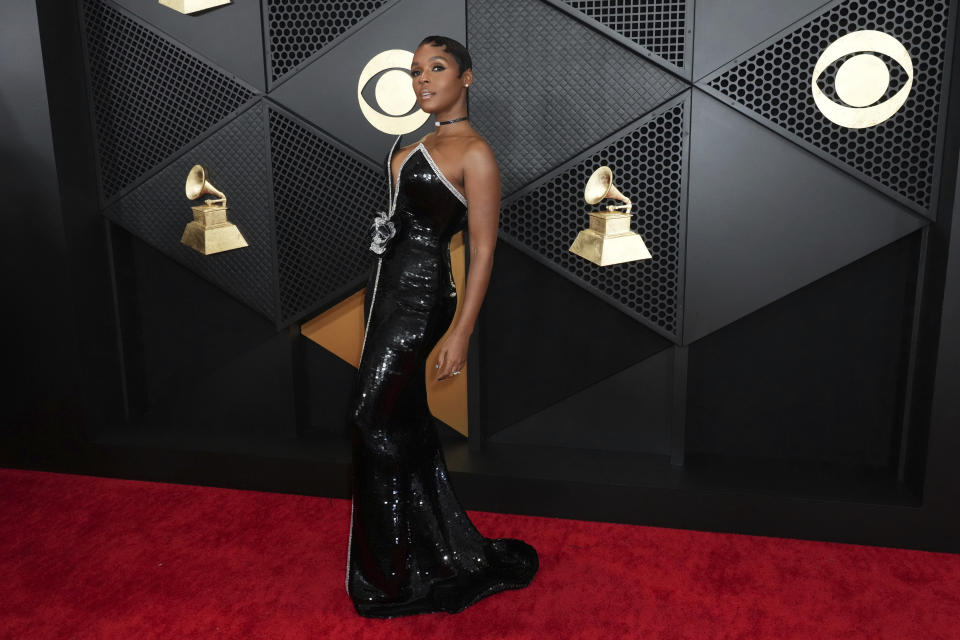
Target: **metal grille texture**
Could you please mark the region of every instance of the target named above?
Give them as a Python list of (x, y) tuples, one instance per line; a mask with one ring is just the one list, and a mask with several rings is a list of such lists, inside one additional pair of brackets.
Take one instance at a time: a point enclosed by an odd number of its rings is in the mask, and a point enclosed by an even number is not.
[(332, 1), (328, 0), (266, 0), (269, 53), (271, 80), (275, 82), (292, 71), (301, 63), (383, 5), (385, 0)]
[[(680, 273), (682, 262), (682, 219), (681, 200), (683, 189), (684, 112), (688, 107), (684, 100), (648, 116), (608, 145), (504, 208), (501, 217), (501, 232), (557, 265), (587, 288), (621, 304), (634, 316), (676, 338), (680, 327), (679, 297)], [(569, 248), (579, 231), (589, 226), (589, 207), (583, 200), (583, 188), (593, 171), (601, 165), (609, 165), (613, 171), (614, 184), (636, 203), (630, 227), (642, 236), (653, 259), (600, 267), (570, 252)]]
[(254, 95), (252, 90), (126, 15), (124, 11), (102, 0), (83, 0), (81, 4), (85, 29), (90, 83), (97, 134), (101, 192), (104, 199), (109, 200), (212, 126), (234, 112)]
[(282, 324), (297, 320), (364, 275), (372, 262), (373, 254), (368, 250), (370, 229), (375, 212), (386, 210), (387, 190), (385, 174), (358, 160), (284, 113), (271, 109), (269, 117), (278, 247), (279, 289)]
[[(500, 164), (503, 194), (508, 195), (617, 131), (686, 89), (688, 84), (638, 54), (604, 36), (559, 9), (536, 0), (468, 2), (470, 46), (475, 59), (483, 61), (475, 87), (471, 88), (471, 118), (496, 152)], [(576, 59), (571, 69), (571, 43), (577, 43)], [(538, 34), (536, 47), (529, 46), (531, 33)], [(596, 61), (592, 68), (582, 61)]]
[(611, 29), (642, 46), (678, 68), (683, 68), (686, 42), (686, 1), (648, 0), (625, 1), (621, 0), (564, 0), (567, 4)]
[[(725, 67), (707, 78), (708, 86), (782, 128), (823, 153), (838, 160), (894, 192), (924, 211), (930, 209), (935, 169), (935, 155), (946, 44), (947, 2), (931, 0), (892, 0), (886, 3), (875, 0), (851, 0), (837, 5), (742, 61)], [(844, 34), (867, 29), (881, 31), (898, 39), (911, 55), (915, 77), (911, 95), (899, 112), (878, 125), (863, 129), (851, 129), (833, 123), (819, 112), (810, 93), (811, 73), (819, 56), (828, 45)], [(904, 85), (905, 74), (896, 61), (886, 60), (891, 73), (891, 85), (884, 99)], [(833, 64), (824, 74), (823, 81), (826, 94), (833, 95), (832, 84), (838, 64)]]
[[(266, 128), (263, 103), (258, 102), (106, 209), (104, 214), (144, 241), (269, 318), (276, 320), (276, 289), (274, 271), (275, 240), (273, 215), (271, 210), (268, 160), (265, 146)], [(249, 246), (205, 256), (179, 242), (185, 226), (193, 218), (190, 207), (202, 204), (202, 200), (190, 201), (184, 195), (184, 182), (193, 164), (201, 164), (209, 171), (209, 181), (228, 196), (228, 220), (237, 225)]]

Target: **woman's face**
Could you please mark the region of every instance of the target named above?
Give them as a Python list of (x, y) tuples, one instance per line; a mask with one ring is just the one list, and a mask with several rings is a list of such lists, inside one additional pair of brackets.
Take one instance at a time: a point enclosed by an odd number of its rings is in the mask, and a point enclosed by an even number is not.
[(454, 58), (441, 46), (436, 46), (428, 43), (419, 47), (415, 52), (411, 67), (412, 82), (418, 105), (424, 112), (433, 113), (444, 110), (456, 104), (472, 77), (472, 73), (469, 69), (462, 76), (458, 76), (459, 68)]

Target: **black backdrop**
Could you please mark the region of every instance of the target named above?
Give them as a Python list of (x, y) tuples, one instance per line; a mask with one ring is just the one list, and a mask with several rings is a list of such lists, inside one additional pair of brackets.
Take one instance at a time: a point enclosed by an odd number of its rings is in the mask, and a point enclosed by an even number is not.
[[(958, 551), (960, 519), (951, 505), (957, 496), (960, 282), (955, 255), (959, 82), (953, 82), (955, 2), (887, 3), (879, 12), (864, 2), (627, 2), (622, 12), (605, 12), (597, 3), (553, 1), (440, 3), (424, 0), (346, 3), (239, 1), (189, 18), (152, 3), (85, 0), (72, 4), (19, 1), (4, 7), (3, 110), (12, 124), (2, 150), (9, 229), (3, 254), (13, 303), (5, 316), (15, 382), (5, 411), (4, 464), (112, 475), (346, 496), (348, 463), (343, 419), (353, 368), (298, 335), (298, 324), (363, 286), (365, 217), (384, 201), (379, 159), (390, 138), (368, 126), (356, 107), (357, 71), (378, 50), (412, 47), (426, 29), (465, 38), (477, 61), (471, 118), (496, 149), (504, 176), (504, 205), (495, 272), (471, 354), (470, 440), (445, 432), (449, 461), (465, 503), (476, 508)], [(831, 39), (863, 27), (892, 32), (914, 55), (916, 96), (889, 121), (852, 134), (823, 120), (807, 95), (810, 67)], [(579, 193), (593, 167), (611, 164), (617, 184), (639, 204), (635, 225), (655, 254), (653, 261), (597, 268), (565, 251), (587, 216)], [(189, 165), (216, 157), (215, 183), (228, 193), (252, 240), (250, 250), (202, 258), (179, 245), (182, 183)]]

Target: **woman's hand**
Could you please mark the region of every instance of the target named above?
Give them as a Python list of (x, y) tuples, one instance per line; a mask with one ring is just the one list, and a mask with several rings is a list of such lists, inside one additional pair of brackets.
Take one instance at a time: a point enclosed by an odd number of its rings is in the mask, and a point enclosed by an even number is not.
[(453, 331), (441, 341), (435, 366), (438, 370), (437, 380), (445, 380), (459, 374), (465, 365), (469, 341), (469, 335)]

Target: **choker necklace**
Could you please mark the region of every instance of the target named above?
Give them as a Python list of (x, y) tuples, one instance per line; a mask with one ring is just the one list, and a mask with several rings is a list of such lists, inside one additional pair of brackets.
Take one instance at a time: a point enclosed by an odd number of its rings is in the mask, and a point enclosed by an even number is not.
[(435, 122), (435, 126), (439, 127), (442, 125), (446, 125), (462, 121), (467, 120), (469, 116), (465, 116), (445, 121)]

